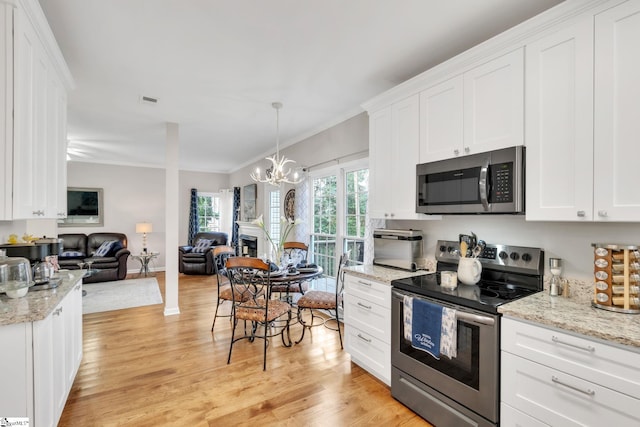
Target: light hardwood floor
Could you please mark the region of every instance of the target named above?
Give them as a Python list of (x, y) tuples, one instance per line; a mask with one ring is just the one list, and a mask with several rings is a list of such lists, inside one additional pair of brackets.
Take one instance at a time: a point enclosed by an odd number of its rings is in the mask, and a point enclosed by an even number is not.
[[(337, 332), (318, 326), (299, 344), (286, 349), (278, 338), (268, 347), (267, 372), (262, 372), (262, 342), (241, 341), (234, 346), (231, 364), (227, 365), (231, 323), (225, 318), (218, 318), (214, 334), (210, 331), (216, 299), (215, 281), (211, 277), (181, 275), (179, 285), (179, 315), (163, 316), (164, 305), (158, 305), (84, 315), (84, 356), (59, 424), (65, 426), (230, 426), (244, 425), (265, 426), (430, 426), (426, 422), (391, 397), (389, 388), (352, 362), (348, 354), (340, 348)], [(164, 274), (158, 273), (157, 278), (164, 297)], [(297, 339), (300, 333), (300, 326), (296, 324), (291, 331)]]

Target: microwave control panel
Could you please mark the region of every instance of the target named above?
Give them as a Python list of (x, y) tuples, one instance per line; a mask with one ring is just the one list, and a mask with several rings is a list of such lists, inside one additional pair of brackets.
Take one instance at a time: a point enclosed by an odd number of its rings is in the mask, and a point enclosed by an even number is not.
[(492, 188), (492, 203), (513, 203), (513, 162), (505, 162), (507, 163), (493, 164), (491, 166), (491, 171), (493, 187)]

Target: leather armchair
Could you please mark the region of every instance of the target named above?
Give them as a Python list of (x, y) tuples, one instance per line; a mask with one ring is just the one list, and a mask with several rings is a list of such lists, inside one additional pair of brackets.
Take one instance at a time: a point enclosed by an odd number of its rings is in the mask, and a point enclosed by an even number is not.
[[(186, 274), (203, 274), (210, 275), (215, 274), (213, 247), (220, 245), (226, 245), (228, 241), (228, 234), (220, 232), (200, 232), (195, 235), (194, 240), (194, 246), (185, 245), (179, 247), (179, 272)], [(199, 239), (206, 239), (211, 241), (209, 247), (202, 252), (194, 252), (194, 248)]]
[[(77, 263), (83, 261), (92, 261), (91, 269), (96, 271), (83, 279), (83, 283), (87, 283), (122, 280), (125, 279), (127, 272), (127, 262), (130, 252), (127, 248), (127, 236), (121, 233), (105, 232), (100, 233), (93, 233), (88, 235), (77, 233), (61, 234), (57, 237), (63, 239), (63, 251), (58, 260), (60, 268), (73, 269), (79, 269)], [(114, 252), (101, 257), (93, 255), (104, 241), (118, 241), (121, 247)], [(74, 251), (78, 253), (77, 255), (68, 256), (64, 256), (65, 252)]]

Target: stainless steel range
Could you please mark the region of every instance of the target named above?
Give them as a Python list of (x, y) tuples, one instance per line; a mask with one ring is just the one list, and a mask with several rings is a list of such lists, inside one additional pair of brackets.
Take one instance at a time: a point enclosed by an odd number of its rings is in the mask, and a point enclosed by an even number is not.
[[(481, 281), (476, 285), (459, 285), (453, 290), (440, 285), (441, 271), (457, 271), (459, 257), (458, 242), (438, 240), (436, 257), (437, 261), (437, 272), (393, 281), (392, 316), (392, 373), (391, 390), (394, 397), (436, 426), (495, 426), (499, 424), (500, 344), (500, 316), (496, 310), (499, 305), (541, 291), (543, 287), (544, 253), (542, 249), (502, 245), (487, 245), (478, 256), (482, 266)], [(436, 306), (454, 310), (457, 326), (456, 348), (455, 357), (442, 356), (438, 359), (426, 352), (413, 347), (411, 341), (405, 339), (403, 302), (406, 296), (420, 299)]]

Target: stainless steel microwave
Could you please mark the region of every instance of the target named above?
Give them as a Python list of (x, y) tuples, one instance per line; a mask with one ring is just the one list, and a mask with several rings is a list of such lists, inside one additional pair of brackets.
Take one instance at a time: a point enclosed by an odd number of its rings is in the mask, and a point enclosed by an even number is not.
[(525, 146), (519, 146), (417, 165), (416, 202), (416, 212), (430, 214), (521, 214), (525, 212)]

